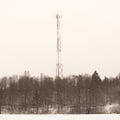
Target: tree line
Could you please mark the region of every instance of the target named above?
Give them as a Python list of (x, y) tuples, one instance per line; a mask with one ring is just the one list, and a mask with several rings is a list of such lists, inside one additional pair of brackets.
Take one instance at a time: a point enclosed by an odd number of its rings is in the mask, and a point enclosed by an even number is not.
[(103, 80), (99, 77), (98, 73), (96, 71), (91, 75), (86, 74), (84, 75), (75, 75), (67, 77), (62, 78), (62, 79), (58, 77), (54, 78), (48, 76), (38, 77), (32, 77), (24, 75), (19, 77), (5, 77), (1, 78), (0, 83), (0, 113), (8, 113), (13, 114), (17, 113), (18, 114), (22, 113), (31, 114), (59, 113), (82, 114), (93, 114), (104, 113), (103, 111), (103, 107), (107, 104), (111, 104), (116, 103), (120, 104), (120, 77), (110, 78), (105, 77)]

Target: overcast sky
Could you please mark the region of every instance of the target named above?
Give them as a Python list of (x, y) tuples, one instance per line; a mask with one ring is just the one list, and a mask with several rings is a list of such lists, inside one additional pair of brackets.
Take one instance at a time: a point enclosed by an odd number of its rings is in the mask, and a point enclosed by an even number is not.
[(120, 71), (120, 8), (120, 0), (0, 0), (0, 76), (18, 74), (22, 74), (25, 70), (29, 70), (32, 75), (40, 75), (40, 72), (51, 76), (55, 76), (56, 66), (56, 21), (55, 14), (58, 13), (62, 14), (61, 25), (62, 56), (63, 70), (63, 75), (76, 74), (87, 73), (92, 74), (96, 69), (101, 77), (106, 76), (116, 76)]

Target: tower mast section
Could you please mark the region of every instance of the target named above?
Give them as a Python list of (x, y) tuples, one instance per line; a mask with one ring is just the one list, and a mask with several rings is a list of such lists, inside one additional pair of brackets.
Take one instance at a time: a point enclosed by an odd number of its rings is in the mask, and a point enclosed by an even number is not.
[(60, 32), (60, 20), (61, 16), (58, 14), (56, 15), (57, 23), (57, 58), (56, 71), (56, 77), (62, 78), (63, 76), (63, 68), (61, 60), (61, 45)]

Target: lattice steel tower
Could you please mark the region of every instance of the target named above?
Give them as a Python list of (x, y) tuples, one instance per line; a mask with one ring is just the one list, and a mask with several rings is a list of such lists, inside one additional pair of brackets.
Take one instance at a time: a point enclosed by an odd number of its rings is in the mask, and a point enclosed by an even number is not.
[(56, 70), (56, 77), (62, 78), (63, 76), (63, 67), (61, 59), (61, 44), (60, 31), (60, 20), (61, 16), (58, 14), (56, 15), (57, 23), (57, 57)]

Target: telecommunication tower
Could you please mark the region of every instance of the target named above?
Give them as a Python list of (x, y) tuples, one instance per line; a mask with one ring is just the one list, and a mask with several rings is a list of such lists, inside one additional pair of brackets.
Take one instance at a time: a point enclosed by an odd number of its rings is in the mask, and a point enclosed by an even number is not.
[(60, 20), (61, 16), (58, 14), (56, 15), (57, 23), (57, 58), (56, 71), (56, 77), (61, 78), (63, 77), (63, 68), (61, 60), (61, 45), (60, 32)]

